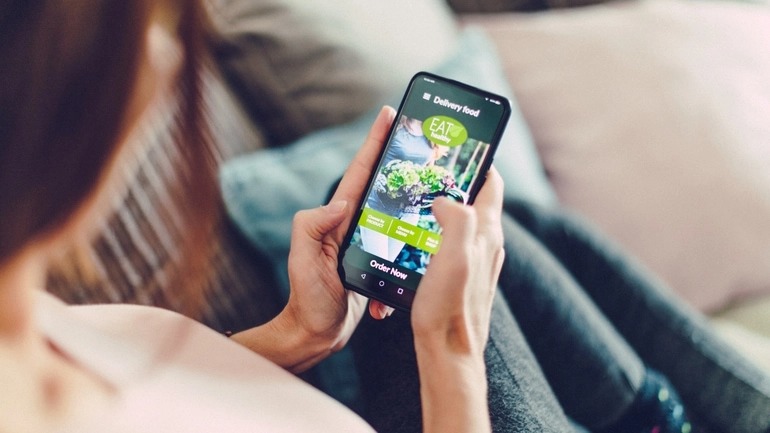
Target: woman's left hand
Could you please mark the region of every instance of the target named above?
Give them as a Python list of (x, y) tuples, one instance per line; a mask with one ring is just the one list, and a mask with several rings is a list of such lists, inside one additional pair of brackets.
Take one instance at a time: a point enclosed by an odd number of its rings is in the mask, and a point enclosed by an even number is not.
[[(286, 321), (299, 332), (306, 348), (313, 348), (317, 355), (307, 360), (308, 367), (332, 353), (344, 347), (360, 320), (366, 305), (366, 299), (358, 294), (345, 290), (341, 283), (337, 268), (340, 243), (337, 239), (337, 234), (345, 228), (342, 223), (351, 212), (352, 207), (347, 200), (332, 200), (328, 205), (313, 209), (300, 211), (294, 217), (288, 267), (291, 291), (287, 305), (281, 313), (281, 320)], [(304, 364), (297, 369), (305, 370)]]
[[(366, 309), (366, 298), (344, 289), (337, 271), (339, 250), (347, 229), (353, 217), (355, 205), (362, 195), (395, 116), (395, 110), (385, 106), (376, 119), (364, 144), (347, 169), (333, 197), (327, 206), (298, 212), (294, 217), (288, 267), (291, 291), (287, 305), (276, 318), (264, 325), (233, 335), (234, 339), (291, 371), (300, 372), (309, 368), (346, 344)], [(376, 303), (370, 309), (375, 317), (386, 314), (387, 309)]]

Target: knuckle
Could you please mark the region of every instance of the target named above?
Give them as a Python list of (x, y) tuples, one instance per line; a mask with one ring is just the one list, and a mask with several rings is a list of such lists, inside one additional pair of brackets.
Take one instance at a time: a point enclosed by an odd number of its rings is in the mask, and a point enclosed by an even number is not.
[(501, 245), (493, 254), (493, 258), (495, 266), (498, 268), (503, 264), (506, 254), (505, 250)]
[(295, 235), (300, 232), (302, 225), (302, 219), (301, 215), (298, 214), (300, 213), (296, 213), (293, 217), (292, 219), (291, 230), (292, 235)]
[(291, 232), (293, 236), (299, 235), (307, 230), (307, 224), (309, 220), (309, 210), (302, 210), (295, 213), (292, 219)]
[(461, 206), (460, 212), (460, 218), (462, 218), (462, 222), (475, 234), (479, 221), (479, 217), (477, 211), (469, 206)]
[(502, 213), (502, 209), (497, 206), (488, 205), (490, 206), (485, 206), (479, 210), (480, 217), (488, 224), (495, 225), (499, 225), (501, 219)]
[(458, 225), (467, 225), (471, 224), (475, 225), (478, 218), (476, 209), (470, 206), (465, 206), (457, 204), (450, 204), (451, 212), (445, 216), (445, 223), (452, 223)]
[(498, 183), (502, 185), (503, 184), (503, 180), (498, 170), (494, 169), (496, 170), (489, 170), (488, 174), (488, 178), (490, 178), (493, 182)]
[(304, 221), (305, 217), (306, 210), (300, 210), (293, 215), (293, 217), (292, 221), (294, 225), (298, 225), (302, 223)]
[(497, 250), (503, 250), (504, 246), (504, 241), (502, 233), (502, 230), (497, 230), (497, 229), (490, 233), (488, 240), (489, 248), (494, 251)]

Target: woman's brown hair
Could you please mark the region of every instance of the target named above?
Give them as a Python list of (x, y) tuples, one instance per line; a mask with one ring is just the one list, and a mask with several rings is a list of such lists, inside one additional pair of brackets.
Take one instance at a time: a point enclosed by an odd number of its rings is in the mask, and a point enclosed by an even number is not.
[[(8, 260), (31, 240), (61, 227), (95, 188), (111, 158), (116, 154), (130, 99), (135, 89), (153, 0), (50, 0), (46, 1), (0, 0), (0, 186), (0, 264)], [(190, 269), (198, 269), (205, 258), (205, 241), (213, 217), (215, 186), (209, 141), (203, 121), (200, 70), (204, 60), (205, 24), (203, 7), (196, 1), (178, 1), (181, 15), (179, 33), (184, 49), (184, 58), (178, 81), (179, 99), (176, 140), (182, 160), (178, 196), (185, 219), (189, 256), (185, 262)]]

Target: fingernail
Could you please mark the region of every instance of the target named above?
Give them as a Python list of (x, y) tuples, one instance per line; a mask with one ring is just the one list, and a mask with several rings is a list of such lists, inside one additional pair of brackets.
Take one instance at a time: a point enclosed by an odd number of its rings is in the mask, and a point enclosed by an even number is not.
[(331, 214), (338, 214), (344, 211), (347, 206), (347, 201), (343, 200), (339, 200), (328, 204), (326, 207), (327, 212)]
[(387, 312), (388, 307), (387, 306), (383, 304), (379, 304), (377, 309), (380, 317), (384, 318), (388, 316), (388, 310)]
[(385, 307), (385, 317), (389, 317), (393, 314), (394, 310), (394, 308), (386, 306)]

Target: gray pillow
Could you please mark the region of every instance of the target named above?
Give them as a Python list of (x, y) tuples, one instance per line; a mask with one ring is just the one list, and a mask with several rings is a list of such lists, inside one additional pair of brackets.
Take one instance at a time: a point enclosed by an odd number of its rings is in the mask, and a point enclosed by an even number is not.
[(388, 96), (397, 93), (416, 70), (436, 68), (456, 47), (458, 31), (454, 16), (443, 0), (391, 0), (387, 2), (375, 2), (352, 0), (208, 0), (214, 25), (220, 35), (213, 41), (216, 59), (228, 80), (239, 95), (257, 124), (264, 127), (272, 145), (285, 144), (318, 129), (348, 122), (383, 104)]

